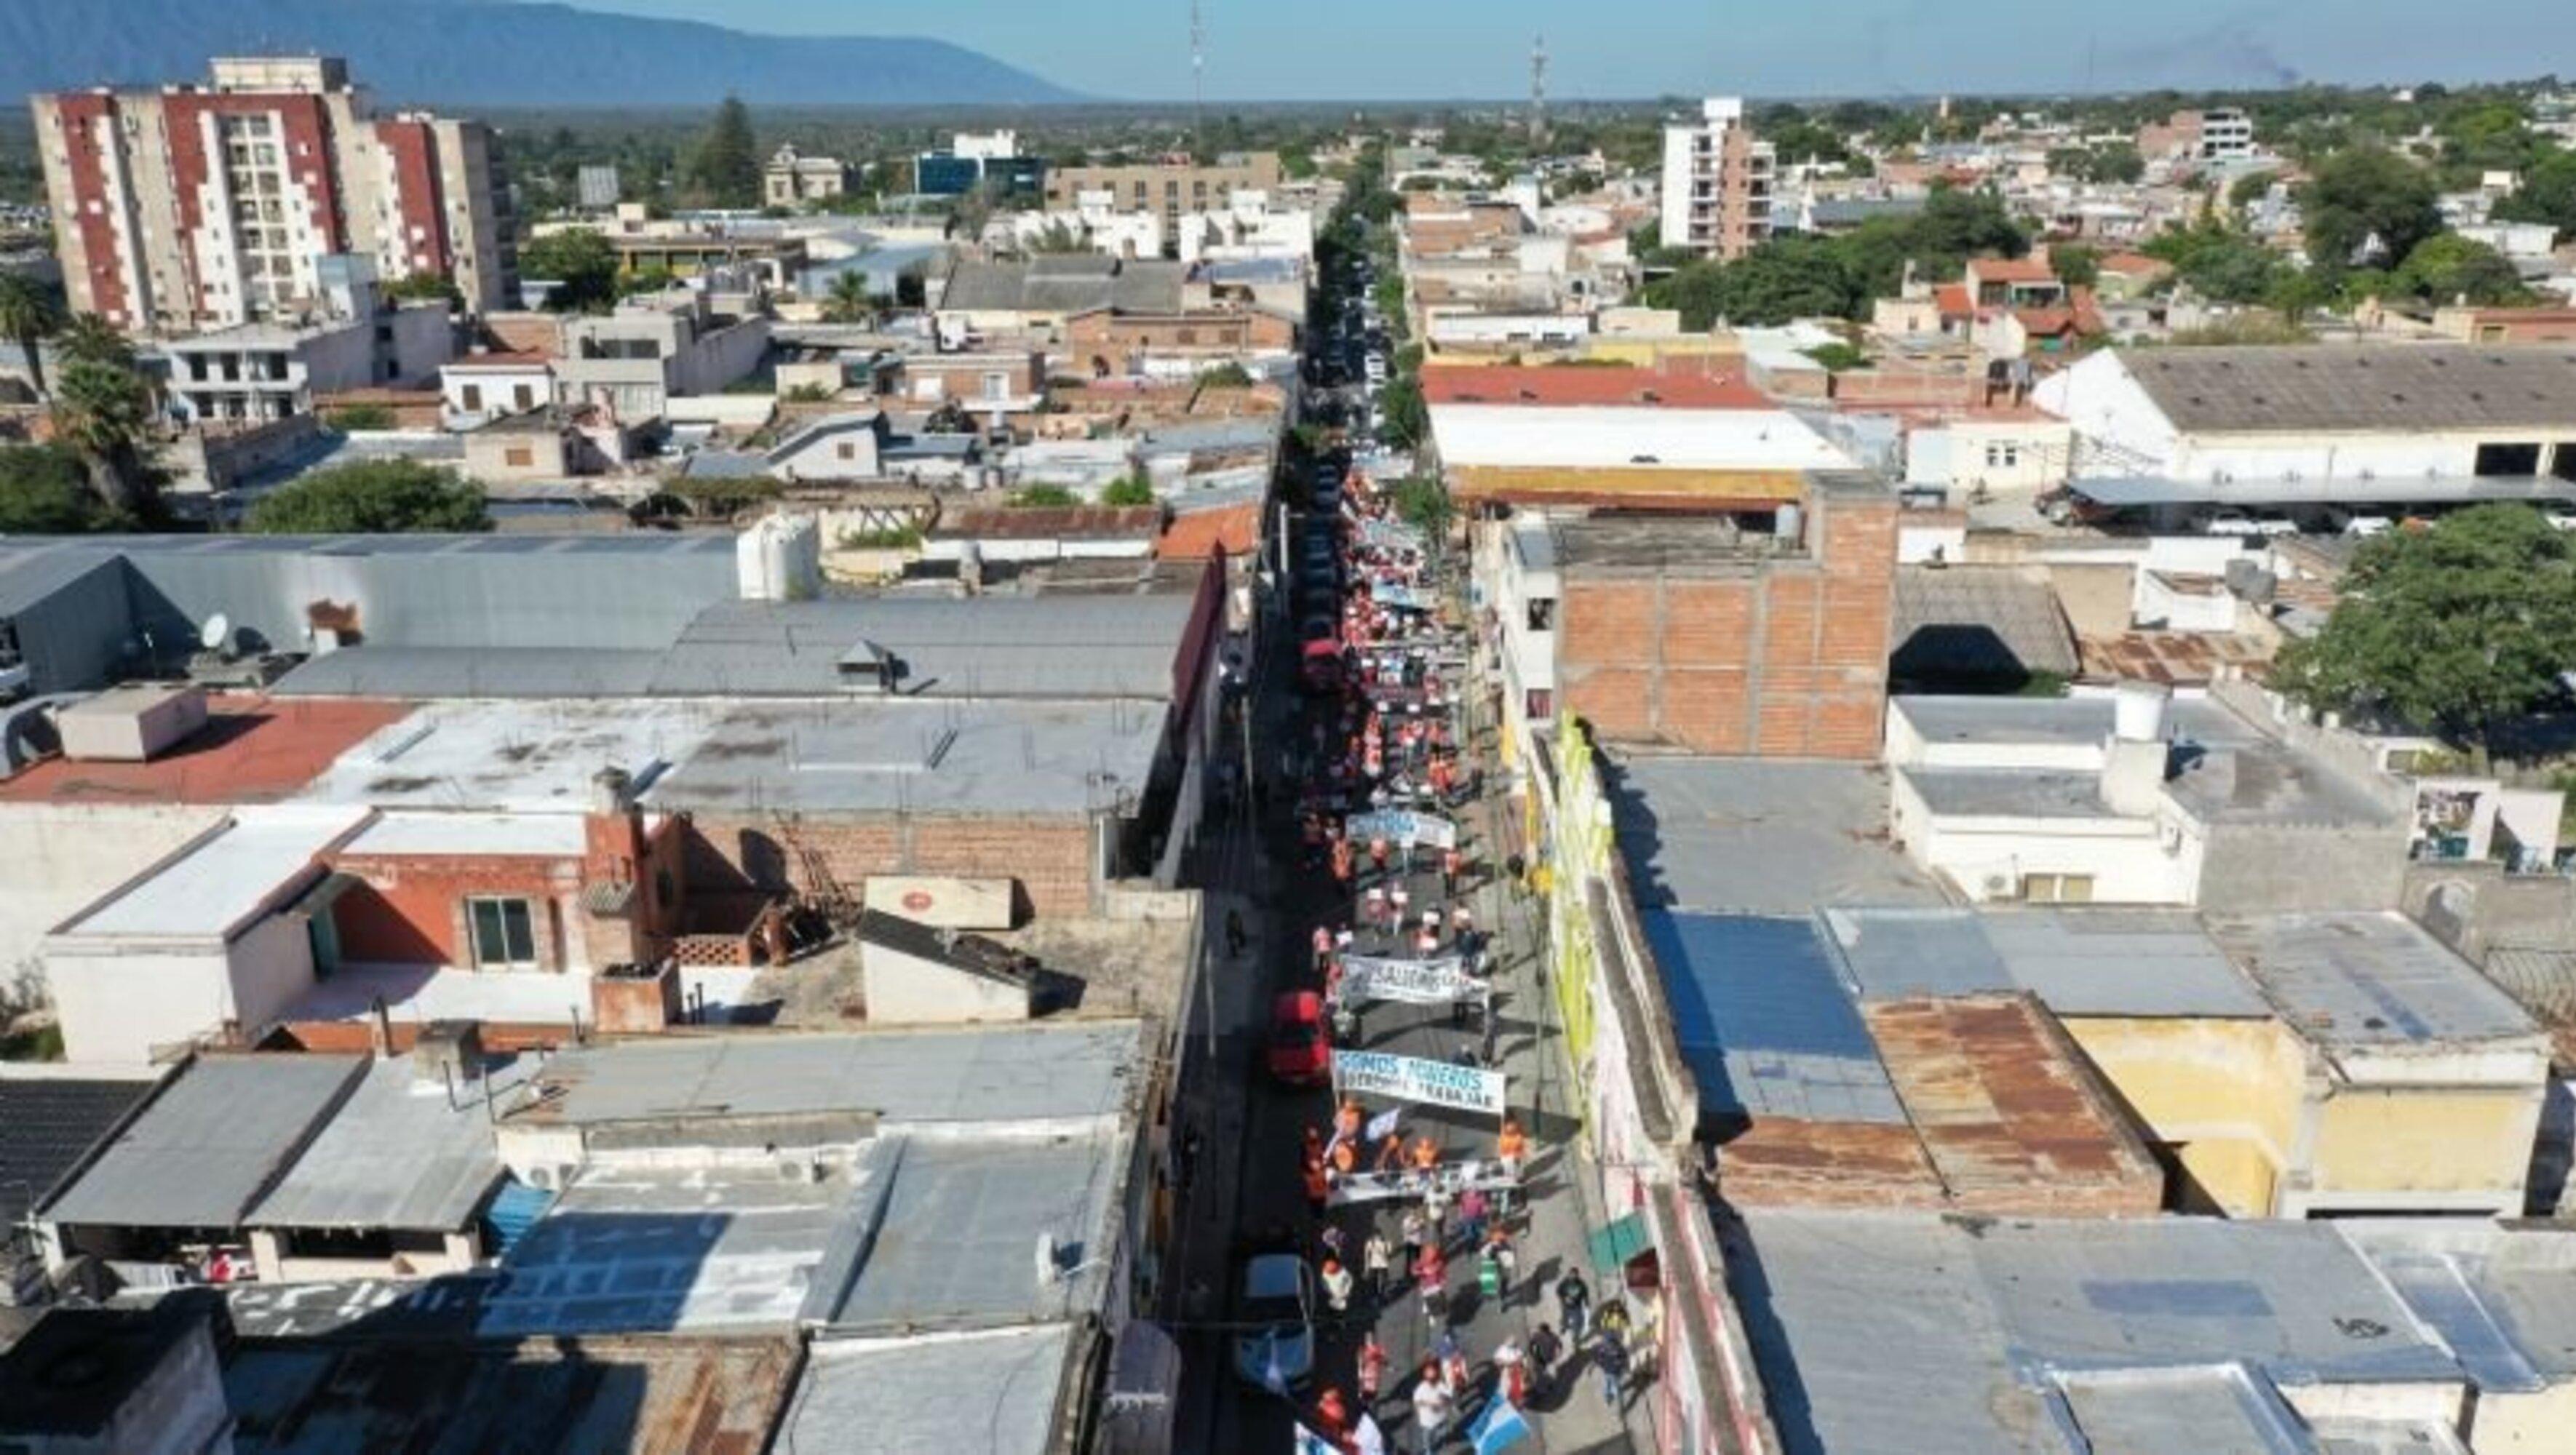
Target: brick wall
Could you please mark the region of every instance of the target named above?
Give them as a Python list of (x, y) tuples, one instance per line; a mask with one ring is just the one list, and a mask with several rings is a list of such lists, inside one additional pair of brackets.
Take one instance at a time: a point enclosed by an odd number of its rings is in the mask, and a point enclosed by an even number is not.
[(812, 888), (800, 845), (820, 858), (841, 889), (857, 896), (871, 875), (894, 874), (1006, 879), (1016, 881), (1030, 911), (1039, 916), (1080, 916), (1090, 913), (1094, 883), (1092, 830), (1088, 818), (929, 816), (808, 817), (786, 829), (775, 818), (700, 814), (692, 826), (687, 862), (689, 883), (712, 890), (734, 887), (805, 891)]
[(1668, 744), (1701, 753), (1869, 760), (1878, 754), (1885, 696), (1896, 530), (1894, 502), (1826, 502), (1808, 526), (1817, 554), (1796, 560), (1750, 561), (1739, 576), (1567, 571), (1562, 596), (1557, 672), (1562, 703), (1591, 723), (1603, 742)]

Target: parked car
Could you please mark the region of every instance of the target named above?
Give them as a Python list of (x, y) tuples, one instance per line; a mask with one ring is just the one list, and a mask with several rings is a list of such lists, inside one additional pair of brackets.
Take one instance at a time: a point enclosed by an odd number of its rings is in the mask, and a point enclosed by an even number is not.
[(1266, 1067), (1274, 1079), (1291, 1086), (1316, 1086), (1330, 1077), (1331, 1052), (1320, 993), (1310, 990), (1284, 992), (1274, 998), (1270, 1036), (1266, 1051)]
[(2297, 534), (2296, 523), (2283, 516), (2264, 512), (2249, 512), (2230, 507), (2218, 510), (2204, 520), (2200, 530), (2210, 536), (2267, 537)]
[(1300, 675), (1302, 684), (1310, 694), (1329, 695), (1339, 691), (1343, 676), (1343, 659), (1338, 641), (1309, 639), (1301, 646)]
[(1234, 1339), (1234, 1360), (1237, 1375), (1254, 1386), (1300, 1388), (1312, 1379), (1314, 1362), (1313, 1277), (1304, 1258), (1293, 1251), (1258, 1255), (1246, 1262), (1234, 1320), (1239, 1330)]

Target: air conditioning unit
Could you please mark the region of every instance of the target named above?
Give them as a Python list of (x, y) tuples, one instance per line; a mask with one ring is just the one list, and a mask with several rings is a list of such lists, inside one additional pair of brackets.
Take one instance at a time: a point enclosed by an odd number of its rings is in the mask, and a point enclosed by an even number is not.
[(1984, 892), (1991, 897), (2001, 896), (2009, 892), (2013, 881), (2005, 875), (1995, 874), (1986, 876), (1983, 882)]

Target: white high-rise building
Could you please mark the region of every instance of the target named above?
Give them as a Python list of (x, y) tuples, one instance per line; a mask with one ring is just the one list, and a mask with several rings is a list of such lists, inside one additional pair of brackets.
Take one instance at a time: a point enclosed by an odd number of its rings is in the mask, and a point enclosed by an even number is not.
[(1686, 248), (1703, 255), (1732, 261), (1770, 236), (1775, 159), (1773, 146), (1754, 137), (1741, 97), (1713, 97), (1703, 101), (1700, 119), (1666, 126), (1661, 205), (1661, 239), (1663, 246)]

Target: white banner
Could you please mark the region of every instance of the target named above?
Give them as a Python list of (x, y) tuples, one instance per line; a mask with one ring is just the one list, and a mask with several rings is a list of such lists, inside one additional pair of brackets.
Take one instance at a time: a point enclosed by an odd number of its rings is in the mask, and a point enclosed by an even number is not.
[(1413, 1170), (1391, 1173), (1356, 1173), (1337, 1179), (1329, 1195), (1329, 1205), (1344, 1206), (1400, 1198), (1419, 1198), (1436, 1187), (1452, 1198), (1472, 1187), (1491, 1193), (1517, 1190), (1521, 1184), (1498, 1162), (1469, 1162), (1439, 1165), (1428, 1171)]
[(1348, 817), (1344, 826), (1347, 836), (1359, 842), (1381, 837), (1403, 844), (1425, 844), (1442, 849), (1454, 847), (1457, 835), (1456, 825), (1450, 820), (1434, 815), (1402, 810), (1383, 810)]
[(1463, 957), (1452, 955), (1420, 960), (1353, 955), (1344, 957), (1340, 992), (1345, 999), (1432, 1005), (1485, 998), (1489, 987), (1468, 975)]
[(1424, 537), (1418, 529), (1407, 523), (1381, 518), (1372, 518), (1360, 520), (1360, 538), (1364, 544), (1377, 547), (1421, 550)]
[(1375, 1094), (1413, 1103), (1443, 1106), (1501, 1117), (1505, 1109), (1505, 1074), (1433, 1060), (1371, 1052), (1335, 1050), (1332, 1060), (1333, 1079), (1338, 1094)]

